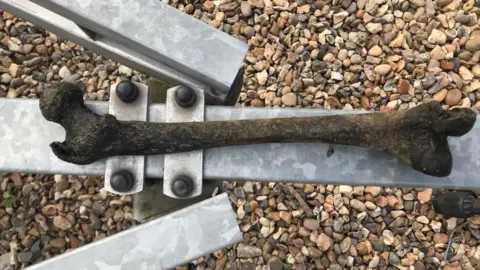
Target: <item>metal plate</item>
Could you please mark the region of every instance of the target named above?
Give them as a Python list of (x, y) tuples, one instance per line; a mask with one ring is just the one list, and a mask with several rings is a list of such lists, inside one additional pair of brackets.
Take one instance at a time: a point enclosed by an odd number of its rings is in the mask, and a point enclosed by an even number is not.
[(86, 33), (83, 29), (70, 20), (40, 6), (28, 0), (0, 0), (0, 4), (1, 8), (19, 17), (36, 25), (74, 42), (90, 50), (144, 73), (159, 79), (172, 85), (186, 85), (203, 89), (205, 92), (207, 104), (224, 104), (231, 101), (235, 95), (235, 89), (214, 89), (204, 83), (189, 77), (184, 74), (182, 70), (178, 71), (162, 63), (142, 54), (142, 51), (136, 51), (122, 44), (123, 40), (119, 42), (97, 34)]
[[(194, 182), (194, 189), (191, 195), (184, 198), (190, 198), (198, 196), (202, 193), (203, 171), (203, 150), (196, 150), (187, 152), (169, 154), (165, 155), (164, 164), (164, 181), (163, 190), (165, 195), (174, 198), (179, 198), (173, 194), (171, 186), (176, 178), (181, 175), (189, 177)], [(175, 100), (175, 92), (178, 87), (174, 87), (167, 90), (165, 118), (165, 122), (200, 122), (204, 121), (205, 106), (204, 93), (199, 89), (192, 89), (196, 92), (197, 98), (196, 102), (192, 107), (184, 108), (178, 105)]]
[(129, 48), (165, 65), (226, 94), (234, 81), (248, 50), (247, 44), (213, 27), (158, 0), (117, 0), (113, 1), (81, 0), (35, 0), (34, 2), (70, 19), (76, 23), (89, 29), (94, 32), (124, 45)]
[[(247, 180), (260, 181), (360, 185), (370, 185), (404, 187), (468, 189), (480, 189), (480, 116), (472, 131), (461, 137), (449, 137), (449, 142), (453, 157), (453, 170), (449, 177), (432, 177), (413, 170), (406, 164), (390, 155), (363, 148), (335, 145), (333, 156), (326, 157), (330, 146), (322, 143), (302, 143), (268, 144), (217, 148), (204, 150), (203, 180)], [(64, 129), (58, 124), (46, 121), (41, 114), (38, 105), (38, 100), (0, 98), (0, 143), (3, 147), (0, 157), (0, 172), (96, 175), (104, 175), (105, 160), (82, 166), (61, 161), (53, 154), (49, 146), (52, 141), (63, 141), (65, 137)], [(306, 116), (357, 113), (367, 113), (358, 111), (321, 110), (289, 108), (269, 108), (206, 106), (205, 111), (205, 121)], [(164, 155), (155, 155), (146, 157), (146, 178), (163, 178)], [(149, 106), (149, 122), (165, 122), (165, 107), (162, 103)], [(100, 114), (105, 114), (108, 110), (108, 103), (87, 101), (87, 107)]]
[(170, 269), (188, 262), (215, 251), (228, 247), (241, 241), (242, 235), (238, 227), (235, 214), (226, 194), (222, 194), (158, 219), (145, 223), (95, 242), (76, 249), (27, 268), (29, 270), (114, 270), (139, 270), (157, 270)]
[[(110, 192), (117, 194), (133, 194), (139, 192), (143, 189), (143, 185), (145, 174), (145, 156), (116, 156), (114, 157), (110, 157), (106, 159), (105, 176), (105, 189)], [(135, 83), (139, 90), (139, 96), (133, 103), (124, 103), (116, 96), (116, 88), (117, 84), (112, 85), (110, 89), (109, 109), (109, 113), (115, 116), (118, 120), (129, 121), (147, 121), (148, 103), (148, 90), (147, 86), (139, 83)], [(119, 192), (113, 189), (110, 184), (110, 179), (113, 173), (114, 173), (120, 170), (127, 170), (131, 172), (135, 179), (135, 183), (131, 190), (127, 192)]]

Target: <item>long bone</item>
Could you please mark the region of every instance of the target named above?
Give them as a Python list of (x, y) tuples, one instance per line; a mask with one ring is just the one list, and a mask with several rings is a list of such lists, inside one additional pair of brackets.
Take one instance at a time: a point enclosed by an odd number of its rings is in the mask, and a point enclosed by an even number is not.
[(89, 110), (84, 103), (82, 90), (72, 83), (60, 83), (55, 87), (46, 89), (40, 99), (40, 108), (43, 116), (49, 121), (56, 122), (66, 129), (66, 137), (64, 142), (54, 142), (50, 145), (55, 155), (62, 160), (76, 164), (88, 164), (107, 157), (122, 155), (150, 155), (163, 154), (226, 146), (267, 143), (318, 142), (357, 146), (388, 153), (406, 162), (415, 170), (434, 176), (448, 176), (452, 169), (452, 157), (447, 139), (448, 136), (462, 136), (471, 130), (476, 120), (476, 112), (466, 108), (458, 108), (448, 111), (443, 110), (440, 104), (434, 101), (420, 105), (408, 110), (359, 114), (248, 120), (213, 121), (178, 123), (156, 123), (136, 121), (120, 121), (110, 114), (99, 115)]

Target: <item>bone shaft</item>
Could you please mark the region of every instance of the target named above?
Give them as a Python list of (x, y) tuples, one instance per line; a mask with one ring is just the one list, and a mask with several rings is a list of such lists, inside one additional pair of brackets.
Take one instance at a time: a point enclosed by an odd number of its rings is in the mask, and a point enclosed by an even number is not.
[(373, 114), (364, 114), (360, 115), (340, 115), (316, 117), (293, 118), (250, 120), (186, 123), (166, 123), (148, 127), (142, 123), (137, 123), (130, 127), (136, 129), (134, 133), (142, 135), (142, 142), (137, 145), (149, 145), (149, 149), (129, 149), (134, 151), (143, 150), (153, 154), (181, 152), (216, 147), (268, 143), (309, 142), (320, 142), (336, 144), (353, 145), (364, 147), (372, 147), (372, 142), (369, 135), (373, 132), (382, 132), (384, 127), (374, 126)]

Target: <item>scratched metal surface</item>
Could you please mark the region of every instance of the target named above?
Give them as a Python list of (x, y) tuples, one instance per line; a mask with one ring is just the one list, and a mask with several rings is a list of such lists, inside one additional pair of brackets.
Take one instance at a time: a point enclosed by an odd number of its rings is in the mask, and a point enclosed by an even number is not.
[(199, 87), (205, 91), (207, 104), (223, 104), (230, 101), (228, 95), (231, 88), (218, 89), (214, 89), (206, 84), (185, 75), (182, 70), (176, 70), (142, 54), (144, 51), (136, 51), (129, 48), (123, 42), (117, 42), (100, 35), (89, 36), (85, 31), (72, 21), (65, 18), (28, 0), (0, 0), (0, 6), (5, 10), (25, 20), (85, 47), (102, 55), (144, 73), (161, 80), (166, 83), (173, 85), (185, 85), (193, 87)]
[(234, 80), (248, 49), (247, 44), (187, 14), (181, 12), (161, 1), (155, 0), (122, 0), (108, 1), (86, 0), (35, 0), (34, 2), (70, 19), (75, 22), (101, 35), (105, 36), (168, 66), (193, 78), (201, 81), (215, 88), (229, 89)]
[[(454, 159), (453, 171), (450, 176), (441, 178), (428, 176), (413, 170), (409, 166), (387, 154), (361, 148), (335, 145), (333, 155), (327, 158), (328, 145), (320, 143), (304, 144), (300, 143), (282, 144), (269, 144), (227, 147), (204, 150), (204, 179), (225, 179), (338, 184), (396, 186), (480, 189), (480, 121), (477, 121), (472, 131), (461, 137), (450, 137), (449, 140)], [(61, 161), (53, 155), (48, 145), (54, 140), (63, 141), (65, 132), (59, 125), (45, 121), (38, 107), (38, 100), (0, 99), (0, 143), (3, 147), (0, 159), (0, 170), (5, 172), (16, 171), (28, 173), (52, 173), (65, 174), (104, 175), (105, 161), (100, 161), (89, 165), (79, 166)], [(205, 121), (220, 120), (307, 116), (357, 112), (315, 110), (311, 109), (265, 108), (251, 108), (208, 106), (205, 113)], [(163, 177), (163, 155), (147, 157), (146, 177)], [(156, 104), (149, 107), (149, 121), (165, 122), (164, 105)], [(104, 113), (108, 110), (106, 102), (87, 102), (89, 107), (100, 113)]]
[(238, 227), (235, 214), (226, 193), (224, 193), (175, 212), (161, 218), (156, 219), (111, 236), (97, 242), (92, 243), (27, 268), (29, 270), (104, 270), (111, 269), (134, 270), (156, 270), (171, 269), (177, 266), (191, 261), (199, 257), (232, 245), (242, 240), (242, 235)]

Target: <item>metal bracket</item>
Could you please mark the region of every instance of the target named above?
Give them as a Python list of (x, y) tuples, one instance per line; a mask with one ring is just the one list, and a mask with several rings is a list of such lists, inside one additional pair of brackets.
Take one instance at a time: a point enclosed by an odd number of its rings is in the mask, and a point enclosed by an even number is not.
[[(197, 150), (195, 151), (169, 154), (165, 155), (164, 164), (164, 184), (163, 189), (165, 195), (175, 198), (190, 198), (198, 196), (202, 194), (203, 170), (203, 150)], [(165, 122), (203, 122), (205, 111), (205, 99), (204, 92), (200, 89), (189, 88), (196, 94), (196, 99), (193, 105), (186, 108), (179, 105), (175, 97), (176, 93), (184, 88), (183, 86), (168, 88), (167, 93), (165, 117)], [(188, 193), (180, 196), (174, 189), (173, 185), (176, 185), (178, 182), (184, 189), (186, 185), (191, 185), (192, 190)]]
[[(137, 193), (143, 190), (143, 186), (145, 171), (145, 156), (116, 156), (107, 158), (105, 172), (105, 189), (109, 192), (117, 194), (132, 194)], [(110, 92), (109, 109), (109, 114), (113, 115), (120, 120), (131, 121), (135, 120), (142, 121), (147, 121), (148, 103), (148, 86), (138, 83), (132, 83), (138, 87), (138, 97), (133, 102), (129, 103), (121, 101), (117, 94), (117, 84), (111, 86)], [(124, 189), (120, 188), (112, 187), (112, 176), (121, 171), (126, 171), (130, 173), (133, 179), (133, 183), (124, 183)]]

